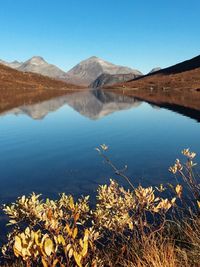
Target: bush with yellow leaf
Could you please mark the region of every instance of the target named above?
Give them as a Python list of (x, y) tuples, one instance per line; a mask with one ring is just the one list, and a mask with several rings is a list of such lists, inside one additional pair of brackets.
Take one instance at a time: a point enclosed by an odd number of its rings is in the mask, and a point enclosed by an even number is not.
[[(170, 254), (172, 266), (191, 266), (182, 264), (186, 257), (188, 263), (198, 263), (198, 254), (200, 247), (200, 227), (199, 212), (200, 208), (199, 187), (192, 170), (195, 165), (193, 160), (196, 154), (184, 149), (183, 154), (188, 158), (185, 166), (178, 159), (170, 169), (173, 174), (179, 174), (189, 186), (195, 198), (195, 209), (188, 209), (191, 217), (178, 220), (174, 215), (180, 212), (184, 213), (183, 205), (178, 207), (176, 200), (183, 201), (184, 187), (180, 184), (171, 187), (174, 195), (168, 198), (162, 196), (163, 192), (168, 189), (162, 185), (154, 188), (150, 187), (145, 188), (141, 186), (135, 188), (128, 177), (119, 171), (104, 153), (107, 153), (108, 146), (102, 144), (98, 151), (117, 173), (126, 179), (130, 186), (128, 190), (121, 186), (114, 180), (110, 179), (110, 184), (99, 186), (97, 193), (96, 207), (92, 209), (89, 204), (89, 197), (83, 197), (75, 201), (71, 195), (61, 194), (57, 200), (43, 200), (41, 196), (34, 193), (27, 197), (23, 196), (18, 198), (14, 204), (4, 206), (3, 210), (8, 216), (12, 230), (8, 235), (8, 242), (2, 248), (3, 259), (5, 266), (41, 266), (45, 267), (68, 266), (88, 267), (113, 266), (168, 266), (167, 256), (163, 257), (166, 253), (163, 247), (167, 247)], [(164, 250), (159, 250), (158, 246)]]

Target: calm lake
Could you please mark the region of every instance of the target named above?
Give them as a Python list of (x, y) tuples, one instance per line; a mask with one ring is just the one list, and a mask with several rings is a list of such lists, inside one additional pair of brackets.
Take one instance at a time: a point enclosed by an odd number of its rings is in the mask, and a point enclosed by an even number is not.
[[(180, 153), (182, 149), (189, 147), (192, 151), (200, 152), (200, 125), (197, 120), (187, 117), (169, 109), (161, 108), (138, 100), (132, 97), (122, 96), (100, 91), (87, 91), (56, 98), (38, 104), (21, 106), (0, 115), (0, 204), (13, 201), (19, 196), (33, 192), (41, 193), (45, 196), (56, 198), (61, 191), (77, 196), (91, 194), (93, 199), (98, 185), (109, 182), (110, 177), (117, 178), (119, 182), (123, 182), (121, 178), (117, 177), (98, 154), (95, 148), (104, 143), (109, 146), (108, 155), (119, 168), (129, 165), (126, 173), (132, 180), (135, 185), (140, 183), (145, 186), (175, 181), (168, 169), (177, 157), (181, 157)], [(198, 154), (196, 161), (200, 161)]]

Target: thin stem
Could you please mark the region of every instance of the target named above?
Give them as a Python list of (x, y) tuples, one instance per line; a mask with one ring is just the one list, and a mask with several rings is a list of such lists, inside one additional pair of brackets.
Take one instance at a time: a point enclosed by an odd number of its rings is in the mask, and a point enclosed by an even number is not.
[(117, 168), (107, 156), (103, 153), (101, 152), (103, 151), (98, 150), (99, 153), (112, 168), (114, 170), (115, 174), (120, 176), (124, 178), (128, 183), (131, 187), (132, 189), (136, 189), (135, 188), (131, 182), (129, 177), (128, 177), (118, 169)]

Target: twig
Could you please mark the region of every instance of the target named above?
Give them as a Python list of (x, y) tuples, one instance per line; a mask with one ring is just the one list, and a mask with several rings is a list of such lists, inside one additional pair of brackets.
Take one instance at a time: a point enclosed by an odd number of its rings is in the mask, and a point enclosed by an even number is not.
[(114, 171), (116, 175), (120, 176), (126, 180), (131, 187), (132, 189), (136, 189), (135, 188), (131, 182), (129, 177), (127, 176), (113, 164), (111, 160), (99, 149), (96, 150), (99, 152), (99, 153), (112, 168)]

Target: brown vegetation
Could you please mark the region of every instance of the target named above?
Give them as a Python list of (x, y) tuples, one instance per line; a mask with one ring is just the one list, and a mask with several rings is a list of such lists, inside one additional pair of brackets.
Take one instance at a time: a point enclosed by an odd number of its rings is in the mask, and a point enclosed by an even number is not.
[(178, 106), (192, 109), (196, 110), (200, 110), (200, 55), (190, 60), (185, 61), (175, 65), (144, 76), (138, 78), (125, 83), (117, 84), (112, 86), (108, 86), (105, 88), (113, 91), (117, 93), (122, 93), (129, 96), (133, 96), (155, 104), (161, 106), (174, 105)]
[(139, 89), (164, 90), (179, 90), (183, 91), (192, 90), (200, 90), (200, 56), (198, 56), (193, 58), (161, 70), (148, 74), (125, 83), (116, 85), (118, 87), (123, 87), (132, 88), (136, 90)]
[(123, 83), (105, 87), (105, 89), (110, 90), (116, 93), (122, 94), (134, 97), (156, 105), (161, 107), (165, 107), (171, 109), (200, 120), (200, 55), (192, 59), (158, 71), (130, 81)]
[(200, 68), (195, 69), (179, 73), (177, 73), (165, 74), (161, 72), (153, 74), (154, 75), (145, 76), (142, 78), (130, 81), (123, 84), (120, 84), (116, 86), (118, 87), (124, 87), (138, 89), (148, 89), (155, 90), (153, 89), (169, 90), (173, 89), (174, 90), (186, 91), (191, 90), (197, 91), (200, 90)]
[(21, 72), (0, 64), (0, 112), (2, 112), (21, 105), (26, 104), (31, 104), (50, 99), (50, 98), (67, 94), (69, 92), (73, 92), (77, 90), (82, 89), (80, 87), (73, 85), (47, 77), (38, 74)]
[[(192, 206), (188, 206), (185, 200), (185, 189), (181, 184), (165, 186), (143, 188), (142, 185), (136, 188), (129, 182), (130, 189), (126, 190), (118, 185), (116, 181), (111, 180), (109, 185), (98, 186), (96, 207), (91, 209), (88, 201), (90, 197), (83, 197), (76, 201), (72, 196), (61, 194), (58, 200), (41, 200), (40, 195), (32, 194), (28, 197), (22, 196), (13, 204), (4, 206), (4, 211), (9, 217), (12, 230), (8, 236), (8, 242), (2, 249), (5, 266), (41, 266), (46, 267), (55, 266), (101, 267), (105, 266), (150, 267), (180, 267), (199, 266), (200, 258), (200, 220), (199, 216), (200, 202), (200, 186), (197, 182), (194, 175), (194, 164), (195, 153), (186, 149), (181, 152), (187, 159), (183, 165), (178, 159), (169, 170), (175, 175), (179, 175), (188, 186), (193, 196)], [(105, 144), (96, 149), (118, 174), (130, 181), (122, 172), (118, 170), (105, 153), (109, 149)], [(163, 198), (163, 192), (171, 190), (172, 196)]]

